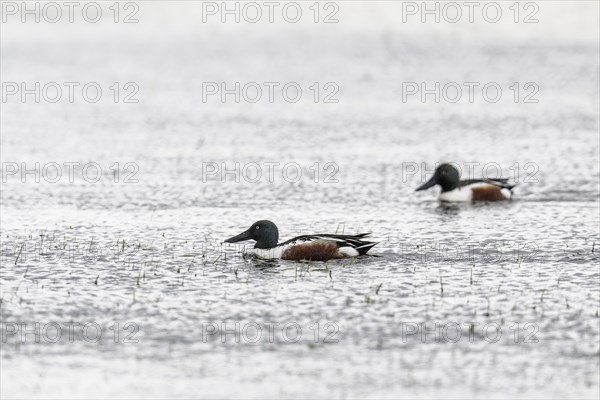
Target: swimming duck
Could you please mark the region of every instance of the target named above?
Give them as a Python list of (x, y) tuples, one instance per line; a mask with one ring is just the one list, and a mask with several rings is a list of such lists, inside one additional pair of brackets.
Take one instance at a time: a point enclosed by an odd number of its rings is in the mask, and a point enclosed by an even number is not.
[(353, 235), (321, 234), (316, 234), (299, 236), (278, 244), (279, 235), (277, 226), (271, 221), (267, 220), (256, 221), (249, 229), (224, 241), (228, 243), (234, 243), (247, 240), (255, 240), (256, 244), (252, 250), (253, 254), (260, 258), (267, 259), (322, 261), (352, 257), (366, 254), (377, 243), (362, 240), (371, 233), (364, 233)]
[(439, 201), (452, 202), (485, 201), (496, 201), (509, 200), (512, 196), (512, 189), (517, 185), (512, 185), (508, 184), (508, 179), (476, 179), (460, 180), (460, 173), (455, 167), (447, 163), (438, 166), (432, 178), (428, 181), (416, 189), (416, 191), (424, 190), (436, 185), (440, 185), (442, 190), (439, 196)]

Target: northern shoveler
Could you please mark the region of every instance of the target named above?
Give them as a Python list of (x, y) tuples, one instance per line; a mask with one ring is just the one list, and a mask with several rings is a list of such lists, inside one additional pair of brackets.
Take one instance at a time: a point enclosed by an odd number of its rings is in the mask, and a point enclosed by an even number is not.
[(352, 235), (318, 234), (298, 236), (282, 243), (278, 244), (279, 235), (277, 226), (272, 222), (265, 219), (254, 223), (249, 229), (224, 241), (228, 243), (234, 243), (247, 240), (256, 240), (252, 253), (260, 258), (267, 259), (274, 259), (320, 261), (353, 257), (365, 254), (378, 243), (361, 240), (371, 234), (367, 233)]
[(452, 202), (483, 201), (496, 201), (509, 200), (512, 196), (512, 189), (517, 185), (512, 185), (508, 184), (508, 179), (476, 179), (460, 180), (460, 174), (458, 170), (450, 164), (445, 163), (438, 166), (432, 178), (428, 181), (416, 189), (416, 191), (424, 190), (436, 185), (440, 185), (442, 189), (439, 197), (439, 201)]

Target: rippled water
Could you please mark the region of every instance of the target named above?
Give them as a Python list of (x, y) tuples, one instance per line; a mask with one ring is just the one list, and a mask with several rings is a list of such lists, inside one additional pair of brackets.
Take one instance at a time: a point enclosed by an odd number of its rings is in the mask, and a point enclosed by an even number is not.
[[(223, 26), (198, 23), (198, 3), (182, 2), (168, 9), (141, 3), (140, 24), (62, 27), (40, 24), (24, 35), (20, 24), (2, 26), (2, 81), (96, 81), (107, 89), (114, 81), (139, 84), (138, 104), (67, 102), (53, 104), (11, 101), (2, 102), (2, 162), (7, 163), (98, 163), (104, 174), (98, 183), (87, 182), (75, 167), (73, 183), (65, 175), (56, 183), (10, 175), (2, 185), (1, 368), (3, 397), (186, 397), (487, 398), (491, 397), (598, 398), (600, 388), (599, 149), (598, 97), (599, 83), (598, 37), (585, 37), (585, 26), (598, 24), (597, 3), (588, 12), (573, 10), (563, 35), (542, 24), (525, 31), (495, 31), (483, 26), (449, 28), (386, 24), (384, 17), (398, 6), (383, 2), (370, 14), (361, 2), (341, 3), (340, 24), (305, 26)], [(276, 221), (282, 240), (310, 232), (370, 232), (380, 242), (367, 257), (323, 263), (263, 262), (241, 256), (245, 248), (221, 243), (261, 218)], [(501, 204), (440, 206), (433, 192), (413, 192), (437, 162), (477, 163), (476, 174), (492, 162), (518, 183), (513, 201)], [(500, 82), (506, 93), (499, 103), (402, 102), (402, 82)], [(202, 102), (202, 82), (299, 82), (306, 92), (301, 102)], [(514, 82), (536, 82), (540, 88), (537, 104), (514, 103), (509, 87)], [(339, 103), (313, 103), (309, 85), (336, 81)], [(231, 168), (240, 163), (240, 174), (210, 175), (207, 165)], [(258, 163), (263, 175), (253, 184), (254, 172), (241, 173), (248, 163)], [(546, 23), (560, 25), (562, 13), (545, 13)], [(362, 12), (366, 22), (344, 25), (343, 15), (359, 20)], [(295, 166), (302, 168), (302, 176), (294, 183)], [(53, 344), (57, 324), (63, 334)]]

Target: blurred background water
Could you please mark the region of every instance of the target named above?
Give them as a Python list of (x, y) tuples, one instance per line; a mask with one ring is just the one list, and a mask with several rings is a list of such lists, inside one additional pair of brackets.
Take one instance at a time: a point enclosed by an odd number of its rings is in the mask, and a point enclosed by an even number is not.
[[(597, 398), (600, 393), (599, 244), (599, 75), (598, 2), (534, 2), (536, 9), (519, 2), (519, 23), (514, 22), (513, 2), (499, 2), (503, 17), (492, 24), (476, 12), (474, 22), (420, 22), (421, 14), (407, 15), (408, 2), (320, 2), (319, 22), (315, 24), (313, 2), (298, 2), (303, 18), (290, 24), (276, 11), (274, 23), (220, 22), (221, 15), (202, 14), (218, 2), (148, 2), (120, 3), (119, 21), (134, 10), (138, 23), (114, 23), (110, 2), (100, 2), (104, 14), (97, 24), (88, 23), (75, 13), (75, 23), (24, 23), (4, 9), (1, 37), (1, 134), (2, 181), (1, 360), (3, 398), (124, 397), (364, 397), (475, 398), (492, 397)], [(241, 257), (243, 248), (220, 243), (261, 218), (276, 221), (282, 240), (304, 233), (370, 231), (379, 242), (370, 257), (326, 263), (259, 262)], [(481, 175), (484, 166), (498, 165), (502, 175), (518, 181), (514, 201), (503, 204), (441, 206), (434, 191), (413, 193), (438, 162), (452, 161)], [(7, 95), (7, 83), (96, 82), (104, 90), (98, 103), (85, 102), (78, 87), (72, 103), (64, 96), (57, 103)], [(235, 82), (279, 82), (273, 103), (265, 95), (255, 103), (202, 95), (209, 82), (234, 87)], [(465, 91), (458, 103), (403, 95), (407, 83), (425, 83), (430, 90), (437, 82), (480, 83), (471, 103)], [(97, 324), (103, 336), (95, 342), (76, 333), (52, 343), (48, 334), (21, 336), (26, 329), (57, 323)], [(63, 176), (54, 183), (20, 173), (23, 165), (32, 168), (61, 164)], [(495, 104), (484, 99), (479, 88), (491, 81), (502, 87), (502, 96)], [(298, 103), (283, 99), (280, 88), (291, 81), (303, 89)], [(103, 174), (96, 184), (83, 179), (81, 166), (96, 162)], [(78, 163), (71, 183), (65, 163)], [(250, 162), (261, 166), (262, 178), (255, 178)], [(122, 102), (137, 86), (136, 103)], [(303, 332), (300, 338), (282, 331), (283, 326)], [(534, 10), (538, 23), (521, 23)], [(111, 87), (117, 81), (120, 92), (115, 104)], [(251, 341), (256, 324), (263, 330), (258, 340)], [(459, 340), (451, 333), (457, 325), (462, 328)], [(222, 174), (239, 163), (239, 173)], [(329, 13), (336, 23), (321, 23)], [(269, 337), (269, 323), (279, 324)], [(521, 90), (515, 103), (514, 82)]]

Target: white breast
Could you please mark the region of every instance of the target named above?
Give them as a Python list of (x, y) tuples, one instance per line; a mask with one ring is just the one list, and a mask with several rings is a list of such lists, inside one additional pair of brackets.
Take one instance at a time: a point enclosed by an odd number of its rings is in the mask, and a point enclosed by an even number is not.
[(258, 249), (256, 248), (252, 249), (252, 254), (260, 258), (265, 259), (278, 259), (282, 258), (283, 253), (290, 245), (284, 246), (279, 246), (269, 249)]
[(440, 193), (439, 200), (443, 201), (452, 202), (468, 202), (472, 200), (472, 194), (471, 187), (474, 185), (470, 185), (455, 189), (454, 190)]

